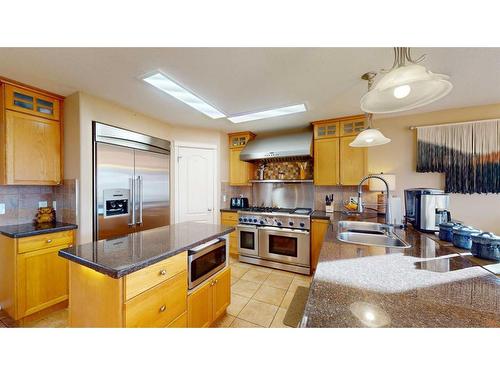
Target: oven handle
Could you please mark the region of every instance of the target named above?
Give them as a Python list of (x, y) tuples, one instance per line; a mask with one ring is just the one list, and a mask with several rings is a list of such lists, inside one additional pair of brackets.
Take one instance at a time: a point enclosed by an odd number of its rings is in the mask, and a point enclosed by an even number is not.
[(257, 226), (253, 225), (238, 224), (236, 227), (238, 228), (253, 229), (257, 230), (258, 228)]
[(265, 226), (267, 227), (261, 227), (258, 229), (262, 230), (266, 230), (270, 231), (281, 232), (294, 233), (308, 235), (310, 232), (308, 230), (294, 229), (283, 228), (273, 227), (269, 227)]

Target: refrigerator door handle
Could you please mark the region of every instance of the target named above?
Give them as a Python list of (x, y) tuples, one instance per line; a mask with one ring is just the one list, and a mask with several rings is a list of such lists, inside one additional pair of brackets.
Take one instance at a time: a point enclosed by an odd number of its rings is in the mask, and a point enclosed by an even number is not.
[(139, 220), (135, 223), (139, 224), (142, 224), (143, 220), (143, 178), (140, 176), (137, 177), (138, 186), (138, 190), (139, 208)]
[(130, 189), (130, 193), (129, 200), (130, 198), (129, 205), (129, 215), (131, 215), (131, 219), (128, 223), (129, 226), (134, 226), (135, 224), (135, 179), (131, 178), (129, 178)]

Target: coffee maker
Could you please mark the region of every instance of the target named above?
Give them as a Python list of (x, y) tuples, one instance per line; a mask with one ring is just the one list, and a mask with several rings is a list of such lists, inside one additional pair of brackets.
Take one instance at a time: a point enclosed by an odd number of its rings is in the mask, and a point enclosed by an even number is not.
[(450, 196), (442, 190), (427, 188), (414, 188), (405, 190), (405, 207), (406, 213), (405, 218), (407, 223), (411, 223), (414, 228), (423, 232), (434, 232), (439, 231), (439, 223), (451, 221), (451, 215), (449, 210)]

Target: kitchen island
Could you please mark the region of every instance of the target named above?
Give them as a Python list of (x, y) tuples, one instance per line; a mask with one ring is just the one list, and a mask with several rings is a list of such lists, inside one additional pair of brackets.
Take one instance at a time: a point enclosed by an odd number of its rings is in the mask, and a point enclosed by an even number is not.
[(412, 229), (395, 230), (398, 235), (412, 246), (406, 249), (360, 245), (342, 242), (337, 239), (337, 227), (340, 220), (377, 221), (381, 218), (363, 218), (349, 217), (337, 212), (330, 216), (331, 222), (320, 253), (318, 265), (312, 283), (301, 326), (306, 327), (500, 327), (500, 279), (492, 272), (472, 261), (470, 255), (453, 251), (453, 247), (443, 246), (428, 236)]
[[(97, 241), (62, 250), (58, 254), (70, 261), (69, 318), (69, 327), (186, 327), (188, 319), (188, 250), (225, 236), (235, 229), (219, 225), (188, 222), (144, 231), (106, 240)], [(222, 275), (228, 283), (222, 281), (219, 285), (230, 288), (230, 275), (228, 267), (213, 276)], [(229, 299), (219, 298), (218, 314), (229, 304)], [(224, 290), (223, 296), (230, 295), (230, 290)]]

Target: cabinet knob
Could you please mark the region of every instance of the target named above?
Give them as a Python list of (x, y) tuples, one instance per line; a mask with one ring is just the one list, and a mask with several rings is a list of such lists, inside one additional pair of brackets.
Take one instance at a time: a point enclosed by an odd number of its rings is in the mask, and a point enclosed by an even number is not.
[(218, 279), (216, 279), (215, 281), (214, 279), (214, 284), (217, 284), (218, 283)]
[(163, 276), (167, 274), (167, 271), (163, 269), (162, 270), (161, 269), (159, 273), (162, 277)]
[(52, 239), (47, 239), (46, 241), (47, 243), (51, 243), (52, 241)]
[(161, 312), (167, 311), (166, 310), (166, 305), (162, 305), (159, 310)]

